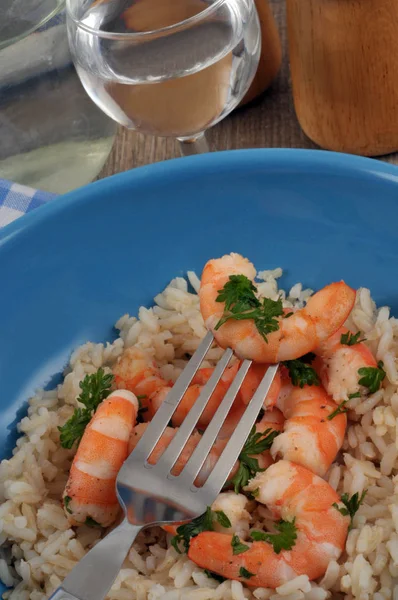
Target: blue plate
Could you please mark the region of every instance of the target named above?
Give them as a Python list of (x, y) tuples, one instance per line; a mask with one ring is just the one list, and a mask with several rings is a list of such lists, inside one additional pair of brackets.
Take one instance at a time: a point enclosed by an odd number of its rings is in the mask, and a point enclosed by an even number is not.
[(333, 280), (345, 279), (352, 286), (370, 286), (377, 302), (389, 304), (398, 313), (396, 274), (398, 262), (398, 169), (383, 163), (351, 156), (315, 151), (281, 150), (252, 150), (209, 154), (156, 164), (103, 180), (71, 193), (18, 220), (0, 232), (0, 383), (0, 447), (4, 456), (8, 456), (15, 441), (15, 422), (22, 417), (24, 403), (37, 387), (56, 384), (73, 348), (85, 341), (103, 341), (114, 336), (112, 325), (124, 312), (135, 313), (140, 304), (151, 304), (154, 296), (177, 274), (183, 274), (189, 269), (200, 271), (207, 259), (233, 251), (241, 252), (262, 268), (281, 266), (286, 269), (283, 284), (287, 286), (299, 281), (316, 289)]

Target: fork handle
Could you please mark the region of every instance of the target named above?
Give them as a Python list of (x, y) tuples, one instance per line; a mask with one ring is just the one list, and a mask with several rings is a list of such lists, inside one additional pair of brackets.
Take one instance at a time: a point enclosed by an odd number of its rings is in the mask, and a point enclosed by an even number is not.
[(61, 586), (56, 589), (49, 600), (104, 600), (107, 595), (121, 568), (130, 548), (142, 526), (133, 526), (125, 518), (122, 523), (91, 549), (79, 562), (68, 575)]

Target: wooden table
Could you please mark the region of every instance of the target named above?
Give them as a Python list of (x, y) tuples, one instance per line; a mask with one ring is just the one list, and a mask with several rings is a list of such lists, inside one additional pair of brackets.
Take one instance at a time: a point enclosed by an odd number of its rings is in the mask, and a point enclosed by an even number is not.
[[(284, 51), (283, 64), (279, 75), (269, 90), (259, 99), (250, 105), (235, 112), (210, 130), (207, 135), (211, 148), (220, 150), (244, 148), (277, 147), (302, 148), (318, 148), (305, 135), (300, 128), (295, 115), (291, 91), (288, 60), (285, 15), (285, 3), (281, 0), (270, 0), (273, 7), (282, 40)], [(99, 177), (103, 177), (146, 164), (181, 156), (176, 140), (155, 138), (129, 131), (121, 128), (117, 136), (113, 150)], [(398, 153), (382, 158), (386, 161), (398, 164)]]

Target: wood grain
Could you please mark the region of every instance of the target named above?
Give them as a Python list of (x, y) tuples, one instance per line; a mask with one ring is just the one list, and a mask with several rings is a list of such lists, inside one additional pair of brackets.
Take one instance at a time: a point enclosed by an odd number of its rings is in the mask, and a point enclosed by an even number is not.
[(327, 149), (370, 156), (381, 155), (398, 150), (398, 3), (394, 0), (328, 0), (324, 2), (317, 0), (287, 0), (287, 23), (292, 79), (296, 114), (303, 129), (312, 140)]
[[(208, 132), (208, 138), (213, 150), (219, 150), (243, 148), (280, 147), (314, 149), (318, 147), (306, 137), (299, 125), (295, 115), (291, 89), (287, 51), (286, 32), (285, 3), (281, 0), (270, 0), (282, 40), (283, 60), (280, 72), (273, 84), (261, 98), (235, 112)], [(99, 177), (103, 177), (143, 165), (180, 156), (178, 145), (174, 140), (154, 138), (120, 128), (111, 154)], [(383, 157), (388, 162), (398, 164), (398, 153)]]

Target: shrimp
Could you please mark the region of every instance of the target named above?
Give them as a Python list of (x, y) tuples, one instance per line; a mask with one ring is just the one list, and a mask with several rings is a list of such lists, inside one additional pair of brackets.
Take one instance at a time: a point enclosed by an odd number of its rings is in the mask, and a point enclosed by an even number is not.
[[(198, 398), (201, 392), (203, 387), (210, 377), (215, 368), (203, 368), (198, 371), (176, 409), (172, 417), (172, 426), (179, 427)], [(239, 363), (237, 362), (226, 369), (209, 400), (197, 424), (200, 429), (206, 428), (225, 395), (235, 376), (239, 367)], [(149, 412), (149, 417), (152, 418), (166, 398), (172, 387), (167, 386), (160, 389), (150, 396), (147, 403)]]
[(155, 362), (147, 352), (136, 347), (131, 347), (124, 350), (113, 369), (113, 373), (115, 380), (116, 387), (129, 390), (135, 394), (146, 399), (159, 390), (170, 385), (170, 382), (165, 381), (161, 376), (160, 371)]
[(278, 400), (277, 405), (285, 417), (284, 430), (274, 441), (270, 451), (273, 459), (280, 457), (294, 462), (305, 467), (323, 477), (334, 460), (343, 443), (347, 421), (346, 415), (342, 413), (338, 414), (329, 420), (328, 416), (336, 410), (338, 406), (321, 386), (306, 386), (302, 388), (286, 384), (283, 388)]
[[(265, 375), (269, 367), (267, 364), (253, 363), (250, 368), (243, 382), (239, 391), (239, 397), (245, 406), (249, 403)], [(282, 385), (280, 371), (278, 370), (271, 385), (270, 389), (264, 401), (263, 408), (268, 409), (275, 406), (280, 392), (281, 386)]]
[(255, 279), (256, 272), (253, 264), (239, 254), (233, 253), (222, 258), (210, 260), (205, 266), (202, 276), (199, 294), (201, 311), (207, 328), (212, 331), (218, 344), (224, 348), (231, 347), (239, 358), (245, 358), (261, 363), (274, 363), (298, 358), (312, 351), (341, 327), (351, 312), (355, 301), (355, 291), (343, 282), (331, 283), (310, 297), (305, 308), (296, 311), (288, 318), (278, 318), (278, 330), (267, 334), (267, 342), (257, 329), (253, 320), (229, 320), (218, 329), (216, 327), (224, 312), (224, 303), (216, 301), (219, 293), (232, 275), (244, 275), (251, 281)]
[[(247, 538), (250, 526), (250, 514), (247, 509), (250, 502), (248, 498), (243, 494), (227, 491), (219, 494), (211, 507), (213, 511), (222, 511), (228, 518), (231, 524), (231, 527), (223, 527), (216, 519), (213, 523), (214, 530), (223, 533), (235, 533), (240, 536)], [(173, 535), (177, 534), (178, 525), (184, 524), (182, 522), (169, 525), (163, 525), (162, 528)]]
[[(254, 587), (275, 588), (291, 580), (297, 576), (305, 574), (312, 580), (324, 575), (330, 561), (338, 559), (344, 548), (350, 520), (348, 516), (343, 516), (336, 507), (343, 508), (338, 495), (328, 483), (305, 468), (288, 461), (283, 460), (271, 466), (267, 471), (257, 474), (249, 483), (245, 490), (250, 491), (258, 490), (257, 500), (268, 507), (274, 518), (292, 522), (294, 518), (298, 537), (290, 550), (282, 550), (278, 555), (270, 543), (263, 541), (245, 542), (249, 549), (239, 554), (233, 554), (232, 535), (211, 531), (203, 532), (191, 539), (188, 554), (189, 558), (200, 567), (216, 573), (228, 579), (237, 580)], [(250, 578), (244, 576), (248, 570)]]
[[(206, 480), (213, 469), (218, 459), (226, 445), (227, 440), (217, 440), (207, 457), (205, 462), (195, 482), (196, 486), (201, 486)], [(179, 475), (201, 439), (201, 435), (196, 431), (190, 437), (171, 471), (173, 475)], [(178, 430), (177, 428), (167, 427), (155, 447), (148, 460), (149, 464), (155, 465), (163, 453), (174, 437)], [(148, 423), (142, 423), (135, 426), (131, 434), (129, 444), (129, 453), (133, 451), (146, 430)], [(234, 475), (238, 467), (236, 464), (231, 471), (231, 476)]]
[(134, 394), (126, 390), (119, 390), (110, 394), (108, 398), (101, 403), (86, 429), (74, 458), (63, 496), (63, 500), (66, 514), (72, 525), (80, 525), (91, 519), (103, 526), (107, 526), (113, 523), (117, 516), (120, 508), (115, 491), (115, 483), (117, 474), (128, 455), (128, 447), (130, 435), (135, 423), (138, 411), (138, 402)]
[(341, 337), (345, 334), (351, 334), (348, 329), (342, 327), (333, 335), (321, 344), (316, 351), (317, 356), (313, 364), (327, 392), (337, 401), (348, 400), (350, 395), (360, 393), (363, 389), (358, 382), (360, 378), (358, 370), (364, 367), (377, 367), (377, 363), (369, 348), (362, 341), (351, 346), (341, 343)]
[[(117, 387), (124, 387), (140, 397), (143, 405), (148, 410), (144, 415), (145, 420), (151, 420), (165, 399), (172, 388), (172, 383), (163, 379), (159, 369), (148, 353), (140, 349), (132, 347), (124, 351), (113, 370)], [(199, 396), (203, 387), (213, 372), (215, 368), (204, 368), (198, 370), (177, 408), (172, 418), (173, 427), (179, 427)], [(198, 422), (198, 427), (203, 429), (207, 426), (226, 393), (236, 374), (240, 363), (236, 362), (225, 370)]]
[[(213, 469), (219, 457), (227, 444), (228, 439), (222, 438), (218, 438), (209, 453), (195, 483), (198, 487), (203, 484)], [(264, 414), (263, 418), (256, 426), (257, 432), (263, 432), (270, 428), (278, 431), (282, 431), (284, 419), (282, 413), (277, 409), (273, 409), (272, 411), (268, 411)], [(190, 437), (172, 470), (172, 474), (179, 475), (201, 439), (201, 434), (195, 432)], [(176, 434), (179, 428), (167, 427), (164, 432), (147, 461), (151, 464), (156, 464), (161, 456)], [(146, 430), (148, 423), (140, 423), (133, 428), (129, 442), (129, 454), (133, 451)], [(265, 469), (273, 462), (268, 451), (254, 457), (258, 459), (260, 468)], [(230, 480), (235, 474), (239, 466), (238, 461), (233, 467), (229, 475)]]

